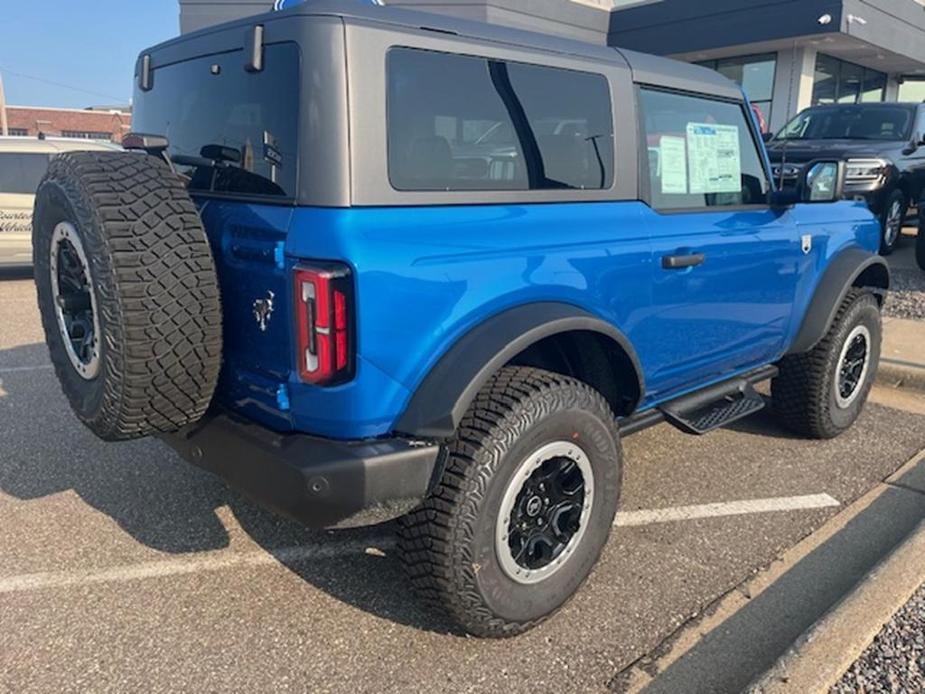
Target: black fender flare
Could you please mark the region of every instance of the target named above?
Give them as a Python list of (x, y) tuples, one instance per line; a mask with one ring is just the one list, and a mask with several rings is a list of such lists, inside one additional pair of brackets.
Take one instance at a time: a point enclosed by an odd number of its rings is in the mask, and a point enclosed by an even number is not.
[(396, 431), (420, 438), (450, 438), (478, 392), (493, 374), (526, 348), (552, 335), (573, 331), (590, 331), (609, 337), (619, 345), (628, 356), (636, 372), (640, 396), (645, 392), (641, 365), (633, 346), (625, 335), (611, 324), (573, 305), (554, 302), (542, 302), (517, 306), (494, 315), (466, 333), (441, 357), (420, 384), (394, 427)]
[(866, 274), (877, 280), (868, 285), (879, 291), (888, 290), (890, 282), (890, 272), (887, 263), (881, 256), (859, 248), (850, 248), (839, 253), (829, 264), (816, 288), (797, 334), (787, 353), (795, 354), (809, 351), (825, 336), (833, 324), (838, 310), (848, 293), (861, 277)]

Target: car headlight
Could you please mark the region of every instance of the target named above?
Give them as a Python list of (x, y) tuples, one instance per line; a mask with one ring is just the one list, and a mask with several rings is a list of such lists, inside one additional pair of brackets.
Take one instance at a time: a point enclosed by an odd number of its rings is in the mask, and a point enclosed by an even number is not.
[(891, 164), (889, 161), (882, 159), (849, 159), (846, 164), (846, 182), (851, 183), (863, 183), (876, 181), (885, 176)]

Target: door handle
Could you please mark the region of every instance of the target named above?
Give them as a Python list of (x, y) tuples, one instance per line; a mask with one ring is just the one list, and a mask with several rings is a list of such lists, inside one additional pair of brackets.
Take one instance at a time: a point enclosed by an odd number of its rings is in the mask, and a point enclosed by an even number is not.
[(706, 256), (702, 253), (693, 253), (695, 254), (677, 255), (668, 255), (662, 257), (662, 269), (682, 269), (697, 266), (704, 263)]

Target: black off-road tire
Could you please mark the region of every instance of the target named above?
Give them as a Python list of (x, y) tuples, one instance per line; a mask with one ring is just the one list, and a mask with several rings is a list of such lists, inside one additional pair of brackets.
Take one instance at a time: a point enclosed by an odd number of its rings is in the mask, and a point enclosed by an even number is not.
[[(39, 308), (51, 359), (63, 390), (79, 419), (103, 440), (124, 440), (173, 431), (202, 417), (212, 398), (221, 364), (222, 325), (219, 289), (214, 261), (199, 215), (181, 181), (161, 159), (139, 153), (119, 152), (79, 152), (60, 155), (53, 160), (37, 191), (33, 229), (33, 256)], [(90, 288), (99, 325), (98, 356), (92, 379), (80, 374), (69, 353), (58, 320), (53, 286), (51, 248), (55, 229), (64, 222), (77, 237), (89, 264)]]
[[(809, 438), (822, 439), (834, 438), (852, 426), (863, 408), (875, 380), (882, 342), (882, 323), (879, 303), (874, 294), (861, 290), (852, 290), (844, 300), (831, 327), (825, 337), (809, 352), (785, 357), (779, 365), (781, 373), (772, 380), (771, 387), (773, 409), (782, 423), (791, 430)], [(866, 327), (871, 337), (867, 355), (868, 365), (863, 381), (859, 384), (856, 397), (846, 407), (839, 404), (836, 392), (842, 349), (854, 329), (859, 326)]]
[[(880, 216), (881, 237), (880, 244), (880, 254), (884, 256), (890, 255), (894, 251), (902, 236), (903, 222), (909, 207), (909, 203), (904, 192), (899, 189), (894, 189), (887, 198)], [(900, 211), (900, 220), (898, 232), (892, 240), (888, 240), (887, 236), (888, 232), (887, 227), (892, 208), (898, 204)]]
[[(444, 611), (453, 621), (471, 634), (484, 637), (508, 637), (524, 632), (550, 617), (577, 591), (592, 570), (608, 538), (617, 506), (622, 476), (622, 450), (613, 412), (598, 391), (572, 378), (532, 368), (506, 367), (493, 376), (481, 391), (464, 418), (454, 439), (449, 443), (446, 469), (433, 495), (400, 522), (399, 544), (401, 557), (415, 589), (425, 602)], [(525, 460), (532, 458), (542, 446), (565, 439), (583, 447), (594, 474), (586, 529), (556, 572), (536, 583), (514, 582), (501, 565), (495, 542), (504, 497)]]

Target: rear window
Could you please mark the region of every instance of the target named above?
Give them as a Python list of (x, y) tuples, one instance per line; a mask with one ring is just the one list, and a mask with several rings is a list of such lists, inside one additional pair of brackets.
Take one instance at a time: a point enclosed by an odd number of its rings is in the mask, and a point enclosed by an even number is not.
[(614, 162), (613, 127), (610, 93), (606, 78), (597, 74), (483, 58), (396, 47), (388, 53), (388, 156), (390, 181), (397, 190), (424, 191), (568, 189), (603, 189), (612, 186)]
[(41, 180), (47, 170), (50, 159), (49, 154), (29, 153), (0, 153), (0, 194), (27, 194), (34, 195)]
[(133, 128), (137, 132), (167, 136), (170, 144), (170, 153), (179, 172), (190, 178), (189, 186), (192, 191), (232, 195), (287, 198), (295, 196), (298, 168), (298, 122), (300, 51), (296, 43), (271, 44), (265, 48), (264, 70), (253, 73), (245, 70), (243, 50), (195, 59), (159, 68), (153, 71), (153, 90), (137, 92)]

